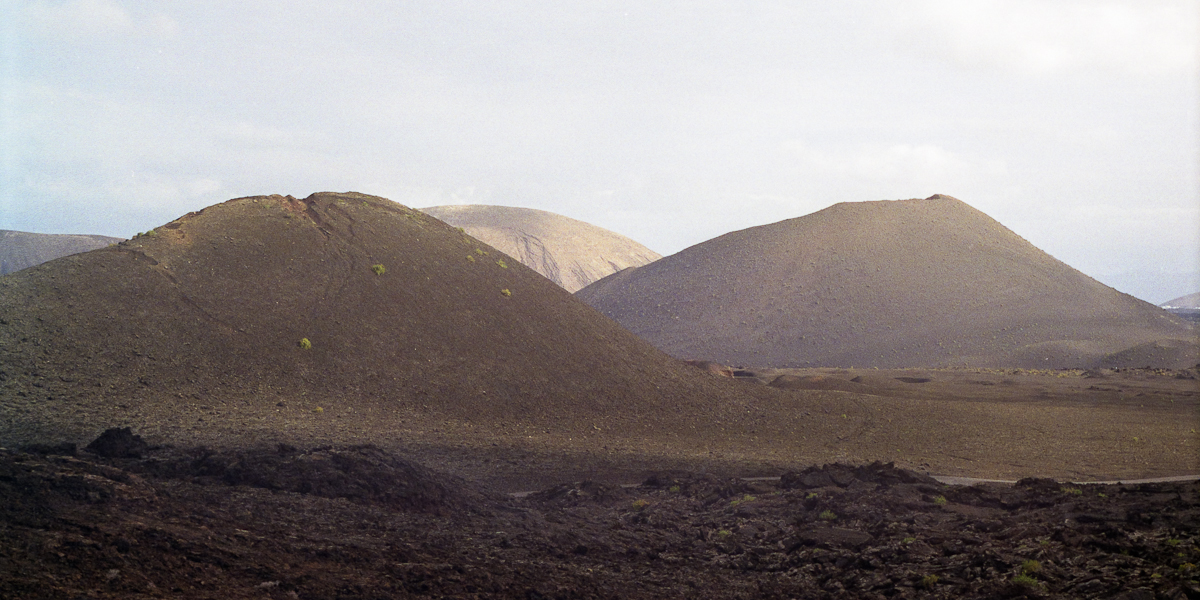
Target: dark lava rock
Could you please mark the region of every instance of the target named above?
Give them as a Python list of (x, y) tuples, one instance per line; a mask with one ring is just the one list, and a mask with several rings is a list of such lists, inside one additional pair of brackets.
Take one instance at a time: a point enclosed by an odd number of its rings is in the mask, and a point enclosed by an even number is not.
[(873, 540), (873, 536), (865, 532), (842, 528), (814, 525), (797, 532), (798, 539), (808, 545), (817, 545), (825, 547), (836, 547), (859, 548)]
[(201, 448), (156, 456), (135, 467), (160, 478), (211, 478), (232, 486), (249, 486), (276, 491), (293, 492), (327, 498), (343, 498), (361, 503), (382, 505), (401, 510), (441, 514), (478, 508), (484, 494), (468, 488), (460, 479), (433, 471), (370, 445), (346, 447), (322, 447), (306, 451), (284, 444), (273, 450), (253, 450), (221, 453)]
[(123, 428), (111, 428), (105, 431), (95, 440), (85, 447), (85, 451), (107, 458), (140, 458), (149, 447), (140, 436), (133, 433), (130, 427)]
[(834, 486), (845, 488), (856, 482), (871, 483), (888, 486), (899, 484), (916, 484), (939, 485), (937, 481), (931, 477), (908, 470), (896, 468), (893, 463), (882, 463), (877, 461), (868, 465), (854, 466), (839, 464), (829, 464), (817, 467), (810, 467), (799, 472), (787, 472), (781, 476), (781, 487), (788, 489), (804, 489)]
[[(137, 460), (0, 452), (0, 598), (221, 598), (225, 600), (337, 598), (717, 598), (742, 599), (1092, 598), (1136, 600), (1200, 598), (1200, 483), (1064, 486), (1060, 484), (945, 486), (888, 465), (823, 465), (789, 474), (794, 487), (675, 471), (655, 474), (639, 487), (586, 482), (559, 485), (521, 499), (489, 494), (376, 447), (283, 448), (220, 453), (209, 450), (160, 448)], [(798, 485), (804, 474), (829, 482), (814, 489)]]

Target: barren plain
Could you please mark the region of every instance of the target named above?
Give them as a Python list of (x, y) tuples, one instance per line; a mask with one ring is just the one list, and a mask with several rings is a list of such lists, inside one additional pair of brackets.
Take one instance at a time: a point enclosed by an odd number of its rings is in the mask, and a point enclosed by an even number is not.
[[(0, 596), (25, 598), (636, 598), (1199, 597), (1200, 507), (1196, 482), (1099, 484), (1089, 482), (1200, 475), (1200, 370), (1196, 368), (771, 368), (739, 363), (726, 378), (670, 357), (509, 257), (437, 220), (383, 199), (359, 194), (239, 198), (184, 217), (116, 246), (52, 261), (0, 279)], [(1008, 482), (953, 487), (929, 475), (1002, 480)]]

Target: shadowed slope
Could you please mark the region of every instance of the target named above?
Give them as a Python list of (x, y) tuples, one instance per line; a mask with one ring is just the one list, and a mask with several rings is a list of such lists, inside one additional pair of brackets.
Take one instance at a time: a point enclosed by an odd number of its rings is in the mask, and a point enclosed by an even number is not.
[(667, 352), (683, 358), (705, 358), (738, 365), (803, 366), (874, 366), (885, 367), (959, 365), (1022, 367), (1159, 366), (1184, 367), (1196, 364), (1195, 332), (1180, 320), (1158, 308), (1103, 285), (1047, 255), (984, 214), (951, 197), (938, 195), (928, 199), (838, 204), (808, 216), (730, 233), (638, 269), (618, 273), (577, 292), (579, 297)]
[(472, 205), (450, 205), (420, 209), (426, 213), (455, 226), (464, 228), (466, 232), (518, 260), (573, 293), (592, 282), (625, 268), (640, 266), (661, 258), (659, 254), (626, 237), (588, 223), (541, 210), (500, 206)]
[(122, 238), (96, 235), (44, 234), (0, 230), (0, 275), (5, 275), (64, 256), (92, 250), (122, 241)]
[[(288, 427), (354, 439), (353, 428), (374, 431), (375, 424), (445, 420), (491, 427), (504, 423), (552, 425), (563, 431), (601, 431), (618, 422), (630, 430), (660, 426), (669, 416), (675, 428), (737, 408), (732, 386), (713, 382), (641, 341), (544, 278), (493, 249), (431, 217), (386, 200), (365, 195), (321, 193), (302, 200), (279, 196), (235, 199), (186, 216), (117, 246), (53, 261), (0, 280), (0, 405), (7, 418), (0, 425), (0, 440), (36, 440), (40, 434), (69, 435), (85, 441), (107, 425), (134, 425), (137, 431), (206, 432), (210, 424), (237, 422), (237, 437), (286, 436)], [(318, 409), (347, 420), (313, 425)]]

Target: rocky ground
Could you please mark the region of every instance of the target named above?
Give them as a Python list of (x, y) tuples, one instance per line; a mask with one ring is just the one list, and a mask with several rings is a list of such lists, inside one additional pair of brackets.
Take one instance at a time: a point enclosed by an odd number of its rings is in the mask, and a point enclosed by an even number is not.
[(1012, 485), (947, 486), (916, 472), (881, 464), (797, 468), (778, 479), (750, 481), (691, 472), (661, 472), (632, 487), (591, 482), (565, 483), (525, 495), (500, 494), (431, 470), (374, 446), (242, 450), (148, 447), (130, 432), (111, 432), (83, 451), (67, 446), (0, 450), (0, 598), (263, 598), (290, 599), (439, 597), (522, 598), (1200, 598), (1200, 484), (1076, 485), (1029, 478)]

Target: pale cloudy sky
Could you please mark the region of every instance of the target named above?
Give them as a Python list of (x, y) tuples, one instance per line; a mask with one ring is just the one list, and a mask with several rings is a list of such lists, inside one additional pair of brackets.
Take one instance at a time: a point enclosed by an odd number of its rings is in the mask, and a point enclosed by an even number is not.
[(504, 204), (545, 209), (607, 227), (667, 254), (729, 231), (807, 214), (838, 202), (953, 195), (990, 215), (1050, 254), (1115, 288), (1155, 303), (1200, 290), (1200, 1), (1026, 1), (664, 2), (306, 1), (260, 3), (100, 0), (0, 2), (0, 229), (129, 236), (210, 204), (245, 195), (352, 190), (384, 196), (415, 207), (454, 203)]

